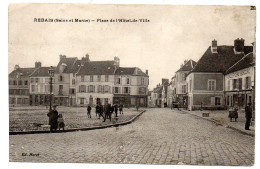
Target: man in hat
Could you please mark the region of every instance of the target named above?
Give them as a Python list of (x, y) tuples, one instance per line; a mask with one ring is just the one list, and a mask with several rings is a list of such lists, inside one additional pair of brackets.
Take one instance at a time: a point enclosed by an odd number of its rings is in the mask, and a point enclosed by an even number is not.
[(252, 114), (252, 110), (251, 103), (247, 103), (249, 104), (245, 107), (245, 118), (246, 116), (245, 130), (250, 130), (249, 127), (251, 122)]
[(47, 115), (49, 118), (50, 132), (55, 131), (57, 130), (58, 124), (58, 110), (57, 112), (56, 107), (58, 106), (54, 105), (53, 108)]

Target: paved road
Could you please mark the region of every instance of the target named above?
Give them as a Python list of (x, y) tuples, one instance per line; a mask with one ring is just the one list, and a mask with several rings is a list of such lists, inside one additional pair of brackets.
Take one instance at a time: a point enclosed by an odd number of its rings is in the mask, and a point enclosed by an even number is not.
[(210, 122), (191, 115), (187, 113), (165, 109), (151, 109), (146, 112), (135, 122), (126, 126), (89, 131), (83, 131), (67, 133), (40, 134), (34, 135), (18, 135), (10, 136), (10, 161), (39, 162), (68, 162), (91, 163), (122, 163), (145, 164), (181, 164), (204, 165), (252, 165), (254, 162), (254, 137), (247, 136), (227, 128), (221, 126), (217, 126)]

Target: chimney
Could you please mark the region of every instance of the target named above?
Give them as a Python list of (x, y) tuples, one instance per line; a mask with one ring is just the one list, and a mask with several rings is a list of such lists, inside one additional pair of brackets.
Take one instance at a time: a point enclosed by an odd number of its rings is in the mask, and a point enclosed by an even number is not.
[(88, 62), (90, 61), (89, 54), (86, 54), (85, 57), (85, 61)]
[(238, 39), (234, 40), (234, 50), (235, 54), (239, 54), (244, 53), (244, 40), (242, 37), (241, 39), (237, 38)]
[(19, 65), (15, 65), (14, 69), (16, 70), (20, 68)]
[(211, 48), (211, 52), (214, 53), (218, 53), (217, 50), (217, 41), (215, 39), (212, 41)]
[(120, 59), (119, 58), (115, 56), (114, 59), (114, 64), (115, 68), (118, 68), (120, 64)]
[(35, 68), (37, 68), (41, 67), (41, 62), (35, 62)]
[(146, 70), (146, 74), (148, 75), (148, 70)]
[(66, 55), (64, 55), (60, 54), (59, 57), (60, 57), (60, 61), (65, 58), (66, 58)]

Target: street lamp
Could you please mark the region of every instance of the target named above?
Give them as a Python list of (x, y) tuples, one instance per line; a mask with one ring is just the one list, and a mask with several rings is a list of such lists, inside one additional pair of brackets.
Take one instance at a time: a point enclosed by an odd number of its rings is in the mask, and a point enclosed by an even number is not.
[(49, 70), (48, 71), (48, 72), (50, 76), (50, 104), (49, 111), (53, 110), (52, 109), (52, 82), (54, 75), (54, 70), (52, 66), (51, 66)]

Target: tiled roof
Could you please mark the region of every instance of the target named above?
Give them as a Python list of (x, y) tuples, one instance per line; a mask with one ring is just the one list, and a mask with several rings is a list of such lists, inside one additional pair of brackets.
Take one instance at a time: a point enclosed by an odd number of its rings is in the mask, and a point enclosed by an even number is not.
[(235, 54), (233, 48), (235, 47), (231, 46), (218, 46), (217, 49), (217, 53), (212, 53), (211, 51), (211, 47), (209, 47), (200, 59), (192, 70), (191, 72), (219, 72), (224, 73), (226, 70), (237, 62), (247, 54), (253, 51), (253, 47), (251, 46), (245, 46), (244, 49), (244, 54)]
[[(48, 70), (51, 68), (49, 67), (40, 67), (34, 71), (30, 76), (33, 77), (49, 77), (50, 76), (48, 72)], [(53, 67), (53, 69), (56, 69), (56, 67)]]
[(253, 53), (249, 53), (236, 63), (228, 69), (225, 73), (226, 74), (227, 74), (241, 70), (249, 67), (255, 64), (252, 64), (254, 61)]
[(59, 71), (59, 66), (62, 64), (66, 64), (66, 66), (63, 72), (64, 73), (76, 73), (79, 68), (76, 64), (76, 67), (75, 64), (81, 61), (78, 61), (77, 57), (73, 57), (69, 58), (62, 58), (58, 64), (56, 69), (55, 72), (58, 73)]
[(194, 67), (196, 64), (196, 62), (192, 60), (190, 60), (186, 62), (177, 72), (182, 71), (191, 71)]
[(114, 62), (115, 61), (89, 61), (85, 63), (84, 66), (82, 66), (77, 74), (78, 75), (109, 75), (113, 74), (115, 69)]
[[(119, 67), (115, 72), (116, 75), (129, 75), (144, 76), (148, 76), (148, 75), (144, 73), (141, 69), (134, 67)], [(134, 71), (137, 70), (136, 72)]]
[(17, 69), (12, 71), (9, 75), (9, 77), (16, 77), (18, 73), (19, 74), (22, 75), (24, 77), (29, 77), (29, 75), (36, 69), (34, 68), (19, 68)]

